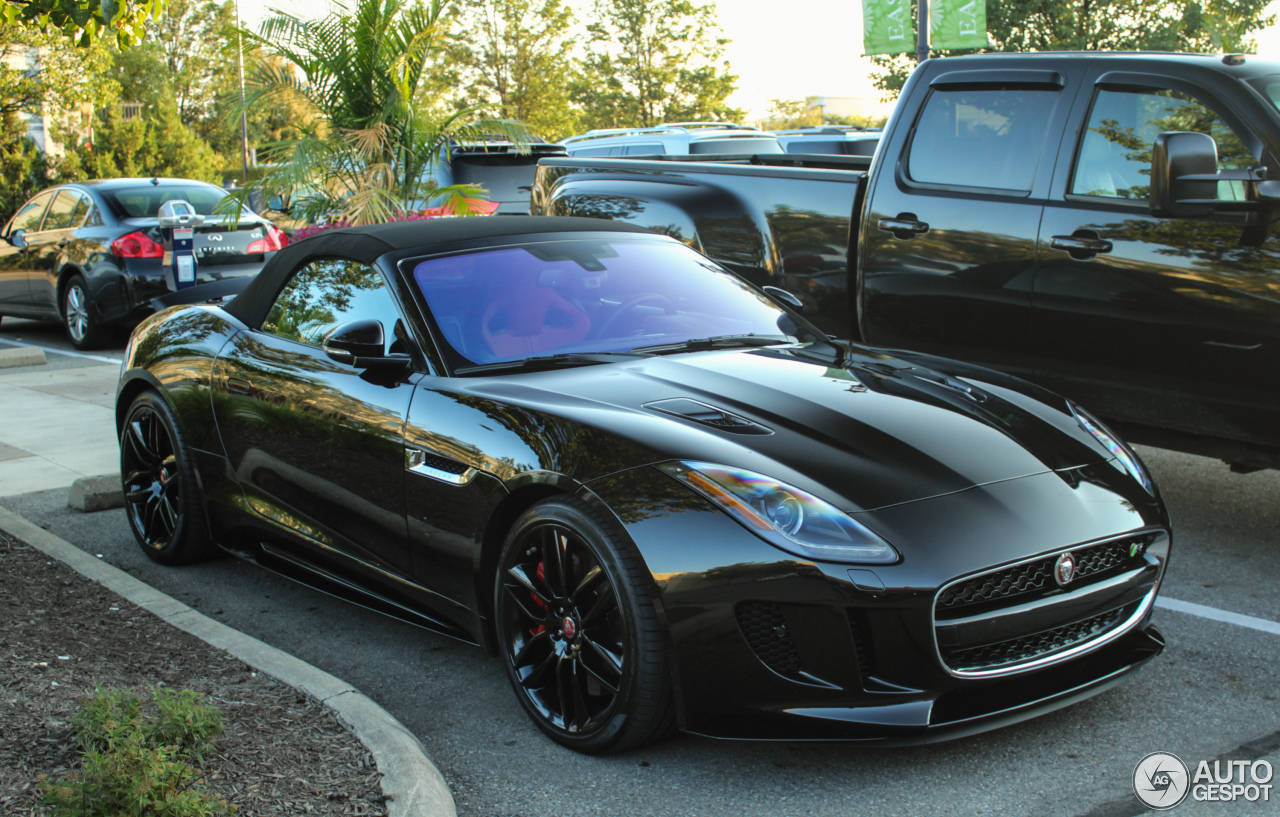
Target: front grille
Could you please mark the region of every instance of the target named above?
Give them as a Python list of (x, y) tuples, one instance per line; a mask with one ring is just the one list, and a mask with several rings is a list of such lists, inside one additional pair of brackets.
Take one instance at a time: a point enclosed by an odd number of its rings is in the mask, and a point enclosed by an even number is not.
[(972, 648), (942, 651), (942, 656), (947, 665), (957, 671), (971, 671), (992, 669), (1026, 662), (1046, 657), (1086, 641), (1118, 624), (1125, 612), (1122, 608), (1073, 623), (1030, 635)]
[(800, 671), (800, 659), (785, 623), (780, 605), (768, 602), (744, 602), (739, 604), (736, 611), (739, 625), (750, 646), (764, 664), (780, 674), (790, 676)]
[[(949, 586), (938, 597), (935, 607), (938, 619), (953, 617), (1032, 600), (1034, 596), (1058, 591), (1053, 575), (1054, 564), (1059, 554), (1054, 554), (1040, 559), (978, 576)], [(1151, 538), (1148, 534), (1071, 550), (1077, 558), (1076, 576), (1072, 586), (1080, 586), (1084, 579), (1098, 580), (1116, 572), (1143, 564), (1142, 551)], [(1137, 552), (1130, 556), (1133, 544), (1140, 545)]]

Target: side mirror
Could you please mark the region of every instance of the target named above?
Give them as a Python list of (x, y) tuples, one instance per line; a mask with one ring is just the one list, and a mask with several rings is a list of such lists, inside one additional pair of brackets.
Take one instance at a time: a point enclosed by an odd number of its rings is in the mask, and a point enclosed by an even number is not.
[(407, 368), (411, 362), (411, 356), (402, 354), (388, 354), (386, 350), (384, 328), (378, 320), (357, 320), (342, 324), (330, 331), (322, 340), (322, 348), (331, 360), (363, 369), (378, 367), (397, 368)]
[(8, 242), (14, 247), (21, 250), (27, 248), (28, 244), (25, 238), (25, 231), (20, 229), (12, 232), (7, 238)]
[(1151, 182), (1149, 200), (1150, 211), (1155, 215), (1184, 218), (1210, 215), (1218, 202), (1217, 185), (1219, 180), (1216, 143), (1210, 135), (1194, 132), (1166, 132), (1158, 135), (1153, 144)]
[(778, 287), (772, 286), (765, 286), (761, 288), (775, 300), (789, 307), (798, 312), (803, 311), (804, 305), (798, 297), (791, 293)]

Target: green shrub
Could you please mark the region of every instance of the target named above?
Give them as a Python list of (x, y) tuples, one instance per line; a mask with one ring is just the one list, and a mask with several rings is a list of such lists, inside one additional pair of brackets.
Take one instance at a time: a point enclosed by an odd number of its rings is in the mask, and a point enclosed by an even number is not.
[(222, 715), (216, 708), (199, 703), (199, 695), (190, 690), (151, 689), (156, 715), (144, 713), (141, 698), (128, 689), (99, 690), (73, 719), (84, 758), (83, 769), (58, 783), (40, 779), (40, 790), (54, 817), (205, 817), (235, 813), (235, 807), (201, 786), (202, 775), (191, 763), (202, 761), (213, 740), (223, 730)]
[(201, 763), (215, 738), (223, 732), (224, 725), (221, 712), (214, 707), (200, 704), (200, 695), (192, 690), (153, 689), (153, 697), (158, 713), (156, 719), (150, 723), (147, 733), (154, 744), (175, 746), (187, 756), (197, 763)]

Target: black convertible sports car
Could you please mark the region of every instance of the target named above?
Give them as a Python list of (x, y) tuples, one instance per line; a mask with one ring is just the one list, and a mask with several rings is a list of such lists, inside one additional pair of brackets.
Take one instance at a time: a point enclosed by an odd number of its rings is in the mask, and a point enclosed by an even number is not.
[(786, 293), (760, 291), (674, 239), (600, 220), (515, 217), (402, 223), (331, 231), (284, 248), (230, 303), (173, 306), (140, 324), (128, 347), (116, 404), (129, 521), (145, 552), (166, 565), (197, 560), (221, 548), (338, 596), (496, 651), (525, 710), (548, 736), (581, 752), (607, 752), (638, 746), (675, 728), (716, 737), (924, 742), (974, 733), (1064, 706), (1106, 689), (1163, 648), (1149, 619), (1171, 544), (1167, 513), (1139, 458), (1080, 407), (1012, 377), (943, 359), (880, 351), (829, 339), (785, 305)]

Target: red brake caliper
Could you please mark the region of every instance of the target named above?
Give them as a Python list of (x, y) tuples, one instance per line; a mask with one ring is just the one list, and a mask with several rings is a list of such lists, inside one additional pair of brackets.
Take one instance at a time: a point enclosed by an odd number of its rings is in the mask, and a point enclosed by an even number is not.
[[(536, 569), (535, 574), (536, 578), (545, 585), (545, 562), (539, 562)], [(536, 594), (532, 593), (530, 595), (533, 602), (536, 606), (544, 610), (546, 609), (546, 605)], [(530, 630), (530, 637), (537, 636), (545, 631), (545, 626), (540, 624)]]

